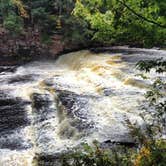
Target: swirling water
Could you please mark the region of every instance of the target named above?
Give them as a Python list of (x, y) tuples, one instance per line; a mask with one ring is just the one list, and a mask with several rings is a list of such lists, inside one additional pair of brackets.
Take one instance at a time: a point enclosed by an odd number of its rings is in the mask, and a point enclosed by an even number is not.
[(145, 75), (151, 79), (145, 80), (139, 76), (139, 72), (135, 67), (136, 62), (140, 60), (147, 59), (166, 58), (166, 51), (151, 49), (131, 49), (125, 47), (121, 47), (111, 51), (107, 50), (105, 53), (96, 53), (85, 50), (71, 53), (60, 56), (58, 60), (52, 61), (37, 61), (17, 67), (1, 67), (0, 80), (0, 166), (30, 166), (35, 164), (34, 158), (37, 156), (45, 156), (54, 155), (66, 151), (70, 148), (78, 146), (82, 142), (86, 142), (91, 143), (94, 139), (102, 143), (107, 141), (122, 142), (133, 142), (126, 123), (126, 119), (143, 126), (143, 121), (139, 115), (141, 111), (140, 106), (144, 99), (143, 95), (147, 90), (152, 81), (158, 76), (165, 78), (166, 76), (162, 74), (157, 74), (153, 71)]

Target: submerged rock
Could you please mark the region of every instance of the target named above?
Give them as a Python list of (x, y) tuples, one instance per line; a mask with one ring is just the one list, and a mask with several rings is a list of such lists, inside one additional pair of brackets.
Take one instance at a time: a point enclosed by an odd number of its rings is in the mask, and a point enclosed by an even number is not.
[(18, 128), (24, 127), (30, 124), (30, 121), (27, 116), (26, 107), (29, 103), (30, 105), (29, 101), (25, 101), (20, 98), (16, 98), (9, 95), (4, 92), (0, 91), (0, 126), (0, 131), (1, 135), (3, 133), (12, 131)]
[(24, 137), (24, 134), (26, 133), (22, 133), (22, 131), (18, 129), (19, 130), (15, 130), (15, 133), (7, 134), (6, 134), (2, 136), (0, 136), (0, 149), (4, 149), (17, 150), (25, 150), (31, 148), (33, 146), (30, 140), (26, 140)]
[(0, 74), (6, 72), (15, 72), (16, 68), (16, 66), (0, 66)]
[(61, 116), (65, 116), (64, 119), (67, 118), (70, 120), (70, 125), (77, 128), (80, 131), (84, 131), (89, 129), (94, 127), (94, 124), (90, 116), (90, 109), (89, 100), (93, 97), (91, 96), (83, 95), (79, 95), (75, 93), (68, 91), (58, 91), (58, 99), (61, 104), (63, 107), (60, 111), (64, 111), (62, 113), (63, 115)]
[(34, 118), (34, 123), (38, 123), (49, 119), (54, 117), (54, 114), (56, 110), (53, 109), (55, 108), (51, 108), (51, 104), (54, 102), (52, 98), (51, 98), (49, 94), (41, 94), (35, 93), (31, 95), (32, 103), (32, 108), (35, 115)]
[(17, 75), (8, 79), (8, 84), (18, 83), (22, 83), (31, 82), (35, 80), (35, 78), (33, 78), (37, 75)]
[(18, 149), (26, 149), (30, 147), (31, 146), (24, 138), (22, 134), (22, 130), (26, 127), (30, 125), (31, 122), (27, 115), (26, 108), (30, 103), (31, 102), (23, 100), (20, 98), (14, 97), (8, 94), (8, 92), (2, 91), (0, 91), (0, 136), (0, 148), (3, 149), (9, 149), (13, 150)]

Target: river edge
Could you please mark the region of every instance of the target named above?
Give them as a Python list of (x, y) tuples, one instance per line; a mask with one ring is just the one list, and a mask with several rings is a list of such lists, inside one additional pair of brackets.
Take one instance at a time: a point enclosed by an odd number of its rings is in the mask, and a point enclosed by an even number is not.
[(26, 64), (34, 61), (43, 60), (55, 60), (59, 58), (61, 56), (68, 53), (84, 50), (88, 50), (95, 53), (109, 52), (110, 53), (118, 53), (123, 51), (127, 53), (137, 52), (134, 50), (138, 49), (143, 50), (150, 50), (148, 49), (155, 50), (159, 50), (163, 51), (166, 50), (166, 48), (157, 48), (159, 47), (150, 48), (132, 47), (128, 46), (130, 45), (122, 46), (99, 46), (101, 45), (94, 47), (93, 46), (83, 47), (78, 47), (70, 49), (65, 49), (62, 51), (60, 51), (55, 54), (49, 52), (49, 50), (43, 57), (43, 54), (42, 54), (38, 56), (28, 56), (23, 55), (19, 56), (13, 55), (15, 56), (1, 55), (0, 58), (0, 66), (18, 66)]

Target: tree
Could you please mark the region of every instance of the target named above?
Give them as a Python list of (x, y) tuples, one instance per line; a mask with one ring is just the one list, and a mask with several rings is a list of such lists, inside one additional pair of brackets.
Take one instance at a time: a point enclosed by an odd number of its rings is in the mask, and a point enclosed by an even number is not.
[(23, 28), (23, 20), (18, 16), (13, 14), (9, 14), (5, 19), (3, 23), (3, 26), (8, 30), (9, 30), (12, 36), (16, 36), (20, 34), (22, 32)]
[(25, 9), (25, 7), (22, 2), (23, 1), (17, 0), (2, 0), (0, 4), (0, 10), (1, 22), (6, 29), (10, 31), (12, 35), (17, 35), (21, 33), (23, 29), (23, 18), (24, 18), (28, 17), (27, 13)]
[(76, 2), (75, 8), (73, 12), (75, 16), (80, 18), (88, 22), (94, 31), (93, 39), (101, 42), (114, 43), (134, 43), (139, 45), (148, 46), (164, 44), (166, 37), (166, 28), (165, 30), (166, 24), (164, 13), (165, 14), (162, 6), (160, 2), (156, 0), (152, 1), (138, 0), (139, 1), (123, 0), (107, 0), (103, 1), (99, 0), (92, 0), (94, 1), (87, 0), (83, 1), (81, 0)]

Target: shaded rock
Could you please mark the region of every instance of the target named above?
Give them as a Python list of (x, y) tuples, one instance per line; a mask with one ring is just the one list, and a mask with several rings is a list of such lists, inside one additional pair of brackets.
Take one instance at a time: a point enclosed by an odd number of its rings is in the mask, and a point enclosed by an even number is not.
[(44, 80), (44, 82), (43, 82), (46, 86), (55, 90), (56, 91), (57, 91), (60, 90), (58, 91), (70, 89), (72, 86), (67, 84), (60, 81), (59, 80), (59, 76), (53, 76), (55, 77)]
[(52, 98), (51, 98), (49, 94), (43, 94), (34, 93), (31, 97), (32, 101), (32, 105), (33, 111), (35, 114), (35, 118), (34, 116), (35, 123), (38, 123), (43, 121), (54, 117), (55, 116), (54, 112), (55, 114), (55, 109), (51, 107), (51, 104), (54, 102)]
[(134, 48), (135, 47), (131, 48), (127, 46), (114, 46), (112, 47), (102, 47), (92, 48), (89, 50), (95, 53), (101, 53), (105, 52), (116, 53), (121, 53), (129, 55), (130, 54), (143, 54), (150, 55), (154, 55), (157, 53), (155, 52), (160, 52), (160, 50), (151, 49), (151, 50), (148, 49)]
[(32, 81), (34, 81), (34, 76), (37, 76), (35, 75), (17, 75), (17, 76), (10, 78), (8, 81), (9, 84), (16, 83), (20, 82), (19, 83), (21, 82), (24, 83)]
[(128, 141), (130, 142), (125, 141), (127, 142), (120, 142), (116, 141), (118, 142), (115, 141), (107, 140), (108, 141), (104, 141), (104, 142), (100, 144), (101, 148), (107, 148), (116, 147), (118, 145), (127, 147), (132, 148), (137, 146), (137, 143), (133, 141), (134, 142)]
[(29, 104), (31, 104), (27, 101), (23, 101), (22, 99), (13, 97), (8, 95), (1, 91), (0, 94), (0, 128), (0, 132), (1, 134), (6, 132), (10, 132), (18, 128), (21, 128), (26, 126), (30, 124), (30, 121), (27, 116), (26, 107)]
[(7, 134), (0, 137), (0, 149), (4, 149), (17, 150), (24, 150), (32, 147), (32, 145), (30, 141), (28, 141), (24, 140), (24, 136), (22, 135), (20, 130), (19, 129), (16, 133), (12, 134)]
[(77, 127), (76, 128), (80, 131), (86, 130), (94, 127), (94, 125), (90, 117), (89, 110), (90, 109), (88, 103), (91, 97), (92, 96), (83, 95), (79, 95), (69, 91), (58, 91), (58, 99), (61, 103), (61, 104), (64, 108), (63, 113), (64, 111), (65, 116), (67, 116), (67, 118), (74, 120), (72, 121), (71, 122), (71, 126)]
[(106, 96), (110, 96), (112, 93), (113, 95), (113, 93), (112, 89), (108, 88), (104, 88), (103, 91), (104, 95)]
[(62, 165), (61, 162), (61, 158), (62, 154), (47, 155), (37, 154), (39, 155), (36, 155), (34, 159), (34, 163), (36, 163), (36, 165), (41, 166), (61, 166)]
[(26, 127), (30, 125), (31, 121), (28, 117), (27, 112), (27, 107), (31, 102), (23, 100), (23, 99), (9, 95), (9, 92), (7, 91), (0, 91), (0, 149), (7, 149), (14, 150), (18, 149), (21, 150), (26, 149), (31, 147), (31, 143), (29, 141), (25, 140), (24, 139), (24, 135), (22, 132), (22, 130)]
[(0, 73), (7, 72), (15, 72), (16, 70), (16, 66), (0, 66)]

